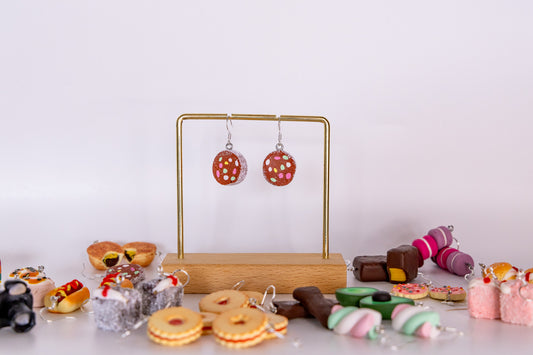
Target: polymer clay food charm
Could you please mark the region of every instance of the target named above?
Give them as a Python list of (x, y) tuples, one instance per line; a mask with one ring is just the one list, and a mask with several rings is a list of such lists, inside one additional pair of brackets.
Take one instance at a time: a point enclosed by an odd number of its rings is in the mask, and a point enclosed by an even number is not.
[(156, 312), (148, 319), (147, 330), (148, 337), (154, 342), (166, 346), (181, 346), (192, 342), (198, 339), (202, 335), (203, 323), (202, 316), (198, 313), (183, 307), (170, 307)]
[(237, 185), (245, 179), (247, 172), (247, 164), (246, 160), (242, 154), (234, 150), (231, 141), (231, 133), (229, 129), (228, 123), (232, 125), (229, 115), (226, 119), (227, 138), (226, 149), (218, 153), (213, 160), (212, 168), (213, 176), (218, 183), (222, 185)]
[(49, 312), (56, 313), (70, 313), (75, 311), (81, 307), (90, 296), (89, 290), (78, 280), (74, 279), (72, 281), (54, 289), (47, 293), (44, 297), (44, 305)]
[(178, 271), (169, 275), (163, 275), (155, 279), (141, 283), (139, 287), (138, 287), (142, 295), (142, 313), (149, 316), (159, 310), (170, 307), (176, 307), (181, 306), (184, 292), (184, 287), (189, 283), (189, 276), (184, 270), (178, 270), (185, 273), (187, 277), (187, 281), (183, 285), (179, 280), (176, 275)]
[(284, 186), (288, 184), (293, 180), (296, 169), (296, 164), (294, 158), (284, 150), (284, 146), (281, 142), (282, 137), (281, 130), (281, 118), (278, 116), (278, 142), (275, 147), (276, 150), (268, 154), (264, 160), (263, 167), (263, 174), (267, 182), (275, 186)]
[(107, 331), (123, 332), (134, 328), (142, 317), (141, 308), (141, 295), (139, 291), (135, 289), (121, 287), (120, 280), (117, 285), (112, 287), (107, 285), (94, 291), (93, 300), (94, 319), (98, 328)]
[(294, 158), (288, 153), (280, 149), (272, 152), (267, 155), (264, 161), (263, 168), (263, 174), (267, 182), (275, 186), (284, 186), (288, 184), (293, 180), (296, 168), (296, 164)]
[(376, 310), (365, 308), (359, 308), (352, 306), (344, 307), (337, 305), (332, 308), (331, 313), (328, 319), (328, 328), (332, 330), (337, 334), (342, 335), (350, 335), (355, 338), (361, 338), (376, 339), (378, 335), (377, 331), (381, 325), (382, 315)]
[(27, 284), (30, 290), (33, 297), (33, 307), (39, 308), (44, 306), (44, 296), (50, 291), (56, 287), (54, 282), (49, 278), (45, 274), (43, 266), (39, 266), (37, 269), (33, 267), (27, 267), (15, 269), (14, 271), (9, 274), (9, 277), (22, 280)]

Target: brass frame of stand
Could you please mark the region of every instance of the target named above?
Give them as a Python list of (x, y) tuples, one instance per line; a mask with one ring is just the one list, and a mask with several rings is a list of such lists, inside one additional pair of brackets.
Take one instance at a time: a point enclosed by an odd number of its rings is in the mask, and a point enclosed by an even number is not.
[[(323, 244), (322, 259), (329, 259), (329, 169), (330, 147), (330, 124), (326, 118), (319, 116), (298, 116), (284, 115), (280, 116), (272, 115), (259, 115), (231, 114), (231, 120), (268, 121), (307, 122), (315, 122), (324, 124), (324, 147), (323, 188)], [(178, 234), (177, 255), (178, 259), (184, 259), (183, 198), (183, 168), (182, 164), (183, 156), (182, 138), (183, 136), (183, 122), (186, 120), (227, 120), (228, 114), (183, 114), (177, 120), (176, 124), (177, 146), (177, 226)]]

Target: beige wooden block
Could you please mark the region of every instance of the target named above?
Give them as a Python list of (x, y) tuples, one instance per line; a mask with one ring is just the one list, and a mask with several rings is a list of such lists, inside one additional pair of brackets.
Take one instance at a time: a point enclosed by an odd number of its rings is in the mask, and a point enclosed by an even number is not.
[(183, 259), (178, 259), (176, 253), (169, 253), (165, 258), (162, 264), (164, 271), (169, 273), (177, 269), (183, 269), (188, 272), (191, 278), (189, 285), (185, 287), (185, 293), (209, 293), (225, 289), (229, 289), (239, 281), (244, 280), (245, 284), (242, 289), (246, 290), (263, 292), (269, 285), (275, 285), (277, 293), (291, 293), (296, 287), (311, 286), (317, 286), (323, 293), (332, 294), (338, 288), (346, 287), (346, 265), (341, 254), (330, 254), (330, 259), (323, 259), (321, 254), (317, 253), (234, 253), (222, 254), (200, 253), (186, 253)]

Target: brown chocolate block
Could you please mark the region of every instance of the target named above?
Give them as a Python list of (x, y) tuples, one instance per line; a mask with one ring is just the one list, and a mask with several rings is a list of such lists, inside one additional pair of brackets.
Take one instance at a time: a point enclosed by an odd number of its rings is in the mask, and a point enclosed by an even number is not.
[[(273, 301), (274, 305), (277, 309), (276, 314), (283, 315), (289, 319), (300, 318), (312, 318), (313, 316), (302, 306), (300, 302), (292, 300), (294, 301)], [(329, 299), (325, 300), (330, 303), (331, 307), (338, 303), (334, 301)]]
[(312, 286), (308, 286), (306, 287), (302, 287), (296, 288), (293, 292), (293, 297), (300, 302), (307, 312), (313, 316), (326, 328), (328, 328), (327, 322), (329, 316), (331, 312), (332, 304), (324, 297), (319, 288)]
[(398, 247), (391, 249), (387, 252), (387, 270), (389, 277), (389, 281), (392, 283), (400, 283), (409, 282), (417, 277), (418, 271), (419, 257), (417, 248), (411, 245), (402, 245)]
[(353, 272), (356, 279), (363, 282), (382, 281), (388, 281), (389, 279), (387, 269), (387, 257), (384, 255), (379, 255), (375, 256), (359, 256), (355, 257), (352, 264), (354, 269)]

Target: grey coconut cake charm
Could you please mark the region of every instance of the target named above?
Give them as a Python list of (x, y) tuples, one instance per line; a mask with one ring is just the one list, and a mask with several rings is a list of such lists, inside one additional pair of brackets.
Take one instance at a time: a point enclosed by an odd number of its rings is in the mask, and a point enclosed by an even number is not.
[(92, 304), (93, 305), (94, 317), (97, 327), (103, 330), (118, 332), (125, 332), (135, 328), (135, 325), (142, 319), (141, 300), (141, 293), (135, 289), (125, 288), (118, 286), (115, 287), (106, 286), (94, 290)]
[[(179, 269), (170, 274), (163, 274), (159, 277), (155, 279), (141, 283), (138, 288), (142, 295), (142, 313), (145, 315), (150, 315), (159, 310), (170, 307), (176, 307), (181, 306), (184, 292), (184, 287), (189, 283), (190, 277), (186, 271)], [(176, 275), (180, 272), (185, 274), (187, 278), (186, 283), (181, 283)]]

